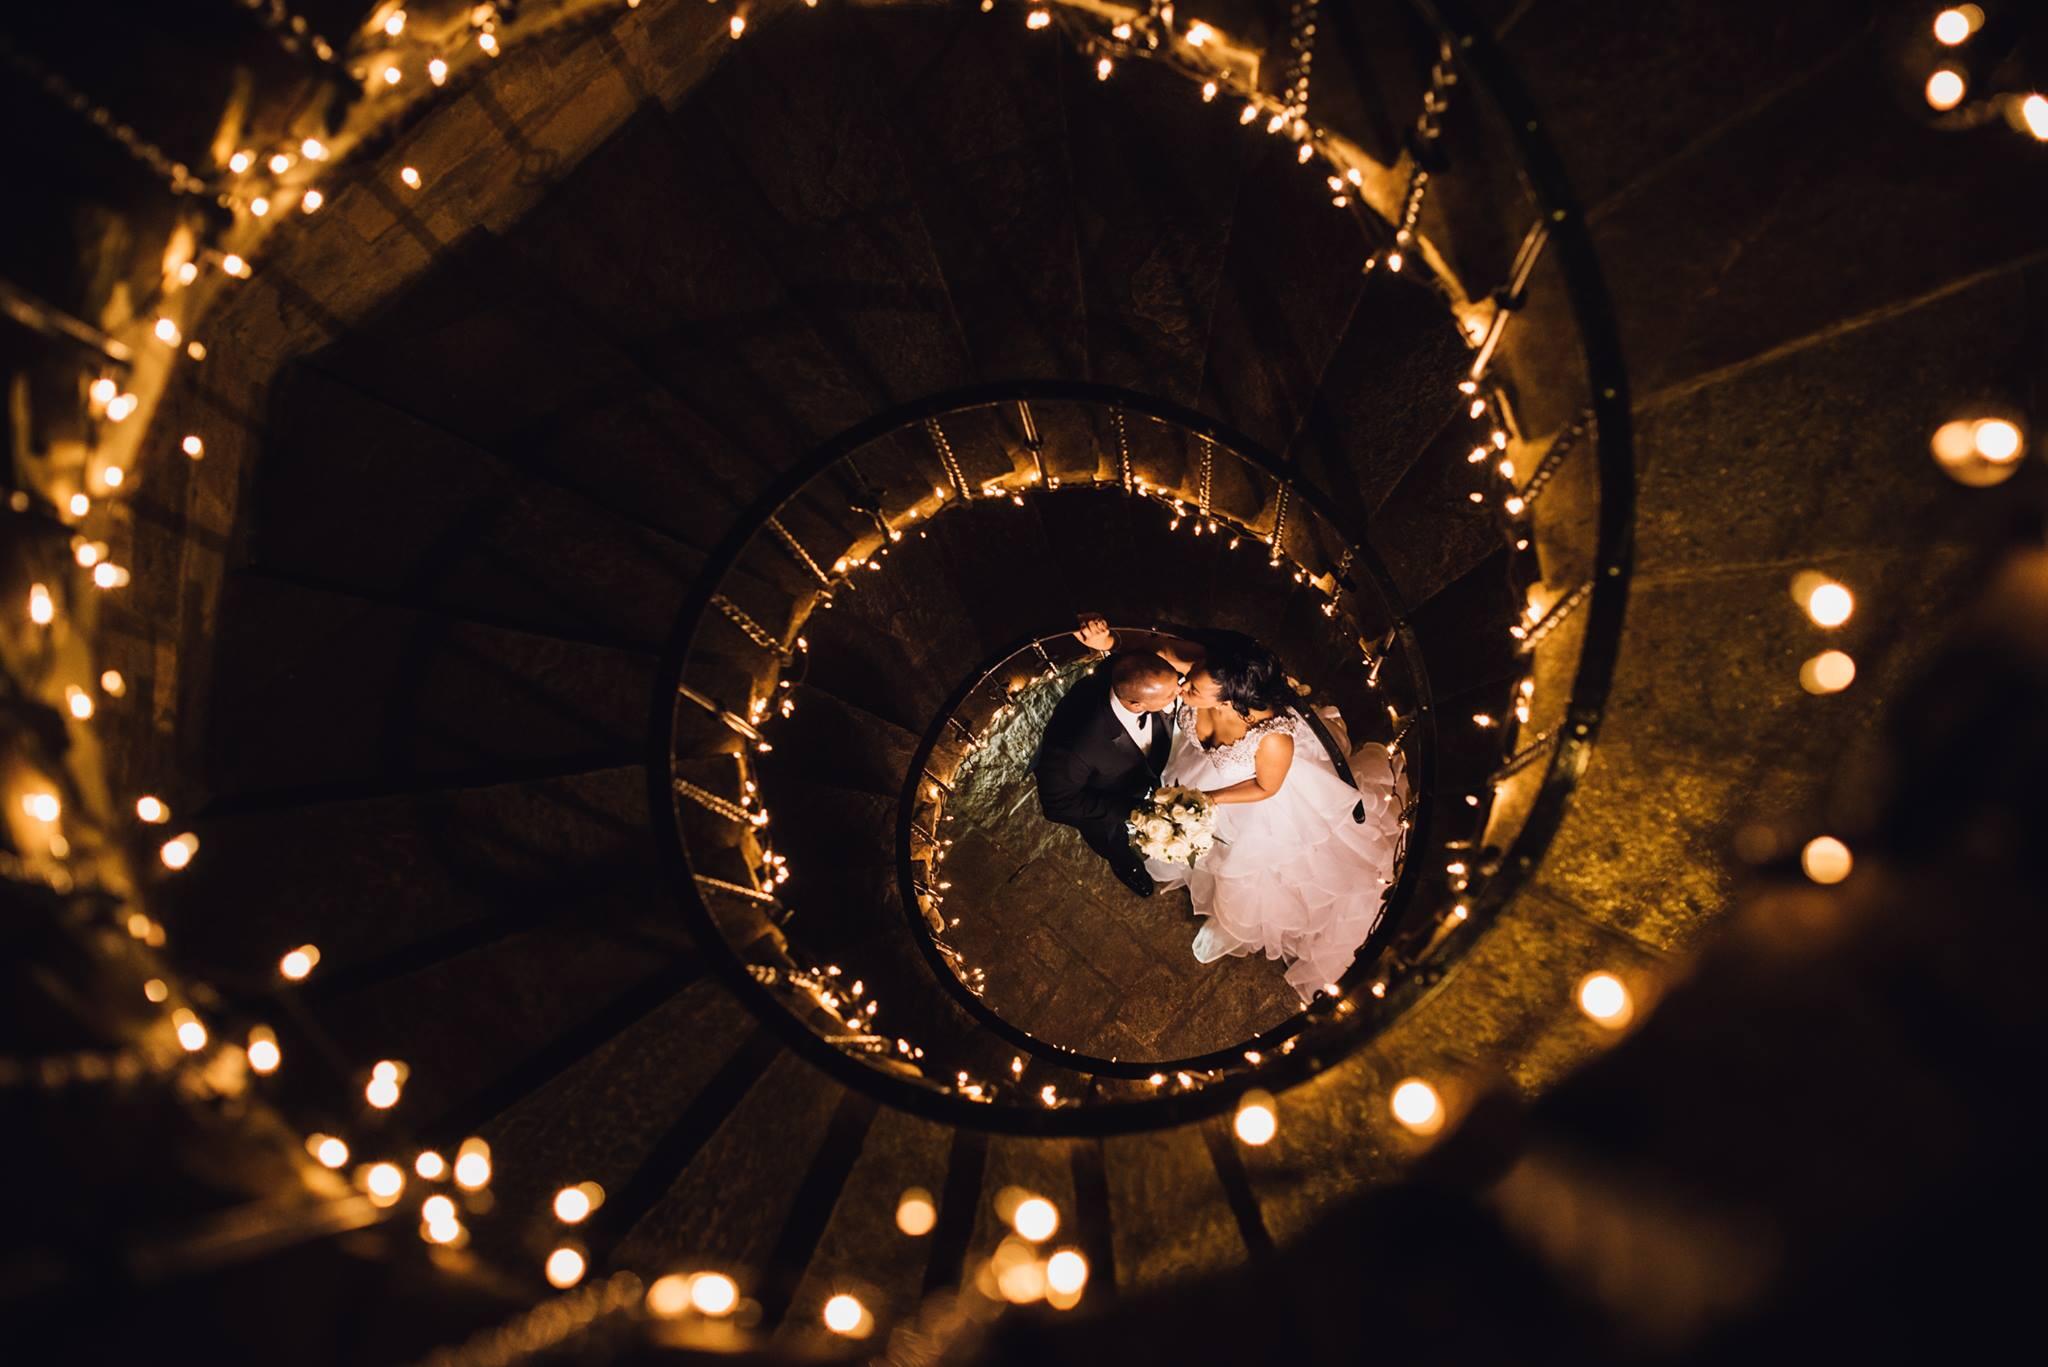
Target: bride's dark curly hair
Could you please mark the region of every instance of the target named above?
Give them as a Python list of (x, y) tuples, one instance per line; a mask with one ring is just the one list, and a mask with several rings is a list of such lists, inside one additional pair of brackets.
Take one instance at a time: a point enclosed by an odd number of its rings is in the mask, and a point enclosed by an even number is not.
[(1277, 657), (1263, 647), (1251, 642), (1230, 642), (1212, 651), (1204, 665), (1218, 688), (1221, 700), (1243, 716), (1252, 710), (1269, 709), (1279, 713), (1294, 705), (1296, 695), (1287, 681), (1286, 671)]

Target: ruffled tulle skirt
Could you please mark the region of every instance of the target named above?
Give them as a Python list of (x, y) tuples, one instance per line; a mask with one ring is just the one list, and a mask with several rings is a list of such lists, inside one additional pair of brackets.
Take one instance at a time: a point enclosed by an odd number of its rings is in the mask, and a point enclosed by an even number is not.
[[(1287, 963), (1285, 976), (1304, 1002), (1343, 974), (1380, 919), (1395, 871), (1405, 787), (1400, 755), (1374, 743), (1362, 746), (1348, 757), (1359, 789), (1346, 785), (1315, 743), (1301, 743), (1279, 792), (1260, 802), (1222, 805), (1218, 810), (1218, 843), (1192, 867), (1150, 861), (1148, 867), (1162, 886), (1186, 885), (1202, 925), (1192, 948), (1201, 962), (1256, 952)], [(1170, 760), (1164, 781), (1213, 790), (1246, 777), (1243, 763), (1233, 765), (1191, 743)], [(1354, 810), (1362, 800), (1366, 820), (1354, 820)]]

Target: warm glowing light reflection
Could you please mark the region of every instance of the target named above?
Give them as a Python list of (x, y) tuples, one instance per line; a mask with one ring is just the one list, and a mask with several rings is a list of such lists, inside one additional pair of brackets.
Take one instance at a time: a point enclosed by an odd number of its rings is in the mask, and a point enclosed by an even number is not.
[(856, 1297), (841, 1292), (829, 1298), (823, 1308), (822, 1316), (826, 1327), (835, 1333), (850, 1336), (860, 1336), (863, 1332), (863, 1326), (871, 1325), (872, 1321), (866, 1309)]
[(414, 1170), (417, 1176), (424, 1180), (435, 1181), (441, 1180), (447, 1174), (448, 1166), (444, 1157), (435, 1150), (424, 1150), (417, 1155), (414, 1165)]
[(1446, 1114), (1440, 1097), (1433, 1085), (1419, 1078), (1409, 1078), (1398, 1084), (1391, 1093), (1390, 1106), (1397, 1121), (1412, 1131), (1422, 1134), (1433, 1134), (1442, 1128)]
[(1627, 988), (1614, 974), (1595, 971), (1580, 982), (1576, 996), (1579, 1007), (1589, 1018), (1604, 1026), (1617, 1029), (1628, 1023), (1633, 1014), (1633, 1002)]
[(913, 1237), (921, 1237), (931, 1232), (936, 1223), (936, 1208), (930, 1193), (923, 1188), (910, 1188), (901, 1195), (896, 1213), (896, 1225), (903, 1234)]
[(179, 835), (164, 843), (160, 850), (161, 861), (168, 869), (180, 870), (188, 866), (199, 847), (198, 836), (188, 832)]
[(204, 1026), (193, 1012), (186, 1008), (180, 1008), (172, 1014), (179, 1045), (189, 1052), (196, 1052), (205, 1047), (208, 1037)]
[(374, 1203), (383, 1206), (395, 1204), (403, 1190), (405, 1183), (403, 1171), (395, 1164), (387, 1161), (382, 1161), (369, 1166), (364, 1176), (364, 1188)]
[(288, 980), (299, 981), (307, 977), (320, 960), (320, 953), (315, 945), (305, 944), (286, 953), (280, 958), (279, 973)]
[(1045, 1275), (1049, 1291), (1063, 1297), (1077, 1297), (1085, 1286), (1089, 1275), (1089, 1266), (1086, 1259), (1078, 1250), (1063, 1249), (1053, 1253), (1046, 1263)]
[(1795, 577), (1792, 588), (1793, 596), (1815, 624), (1827, 628), (1838, 627), (1848, 621), (1854, 610), (1854, 597), (1845, 586), (1817, 572), (1806, 571)]
[(1937, 111), (1947, 111), (1956, 107), (1962, 100), (1966, 92), (1966, 84), (1962, 75), (1953, 69), (1944, 67), (1936, 70), (1929, 76), (1925, 89), (1925, 97), (1929, 105)]
[(346, 1143), (337, 1137), (316, 1133), (307, 1139), (307, 1149), (318, 1162), (331, 1169), (338, 1169), (348, 1162), (349, 1149)]
[(701, 1314), (714, 1317), (729, 1314), (737, 1307), (739, 1297), (737, 1284), (728, 1276), (721, 1273), (707, 1272), (695, 1276), (690, 1283), (690, 1304)]
[(1853, 866), (1853, 859), (1849, 848), (1841, 841), (1831, 836), (1819, 836), (1809, 841), (1803, 848), (1801, 854), (1801, 867), (1809, 879), (1820, 884), (1836, 884), (1847, 878)]
[(1854, 659), (1843, 651), (1830, 650), (1811, 657), (1801, 667), (1799, 676), (1802, 687), (1809, 693), (1820, 695), (1837, 693), (1847, 688), (1855, 679), (1856, 669)]
[(1035, 1243), (1051, 1238), (1059, 1227), (1059, 1215), (1052, 1203), (1044, 1198), (1034, 1196), (1020, 1202), (1010, 1217), (1011, 1225), (1022, 1238)]
[(656, 1279), (649, 1287), (646, 1298), (648, 1311), (659, 1317), (672, 1318), (679, 1316), (691, 1307), (690, 1279), (679, 1274), (669, 1274)]
[(581, 1281), (587, 1268), (587, 1263), (583, 1254), (573, 1247), (563, 1246), (555, 1249), (548, 1255), (544, 1267), (546, 1278), (551, 1285), (558, 1289), (567, 1289)]
[(466, 1190), (476, 1190), (488, 1185), (492, 1174), (489, 1146), (481, 1138), (473, 1137), (463, 1141), (454, 1165), (453, 1173), (456, 1184)]
[(275, 1072), (281, 1063), (281, 1051), (275, 1035), (268, 1027), (258, 1026), (251, 1029), (246, 1052), (249, 1065), (254, 1072), (265, 1075)]
[(586, 1182), (570, 1187), (566, 1187), (557, 1192), (552, 1207), (556, 1218), (564, 1223), (573, 1224), (581, 1222), (602, 1203), (604, 1196), (603, 1188), (595, 1182)]
[(2020, 118), (2029, 134), (2037, 140), (2048, 141), (2048, 98), (2039, 93), (2031, 93), (2022, 100), (2019, 107)]
[(1999, 463), (2012, 461), (2020, 454), (2022, 447), (2022, 436), (2016, 424), (2001, 418), (1988, 418), (1975, 421), (1971, 427), (1972, 443), (1976, 452), (1988, 460)]
[(1261, 1146), (1271, 1141), (1277, 1132), (1277, 1115), (1273, 1097), (1262, 1091), (1254, 1091), (1246, 1094), (1236, 1113), (1234, 1127), (1238, 1139), (1249, 1146)]

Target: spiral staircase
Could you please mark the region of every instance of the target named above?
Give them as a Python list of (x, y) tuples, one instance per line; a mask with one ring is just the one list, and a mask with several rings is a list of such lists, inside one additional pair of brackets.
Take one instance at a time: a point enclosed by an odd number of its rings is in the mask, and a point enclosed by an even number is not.
[[(530, 1271), (562, 1232), (546, 1212), (557, 1187), (594, 1180), (608, 1196), (576, 1236), (595, 1270), (729, 1269), (783, 1347), (821, 1348), (824, 1299), (852, 1291), (884, 1327), (911, 1319), (927, 1293), (975, 1281), (1006, 1231), (992, 1198), (1011, 1187), (1050, 1197), (1106, 1300), (1269, 1257), (1344, 1196), (1396, 1180), (1426, 1145), (1388, 1113), (1395, 1081), (1429, 1073), (1454, 1105), (1496, 1082), (1534, 1094), (1595, 1054), (1607, 1036), (1571, 1008), (1571, 985), (1598, 968), (1653, 989), (1713, 927), (1736, 829), (1788, 830), (1915, 660), (1920, 631), (1967, 576), (1982, 503), (1898, 462), (1866, 462), (2013, 361), (2043, 252), (2023, 215), (1952, 216), (2011, 164), (2011, 147), (1948, 140), (1881, 106), (1888, 27), (1847, 2), (1755, 11), (1540, 1), (1478, 5), (1473, 71), (1510, 77), (1504, 107), (1455, 86), (1417, 228), (1442, 259), (1389, 269), (1396, 224), (1334, 207), (1321, 169), (1163, 68), (1124, 61), (1112, 76), (1008, 7), (849, 6), (788, 14), (723, 49), (657, 7), (540, 35), (403, 131), (260, 267), (212, 345), (251, 356), (169, 395), (163, 427), (228, 418), (241, 434), (144, 491), (134, 560), (185, 567), (154, 605), (158, 715), (130, 722), (129, 776), (179, 809), (204, 852), (164, 893), (179, 958), (311, 1056), (265, 1085), (291, 1123), (398, 1150), (489, 1140), (494, 1211), (470, 1225), (483, 1266)], [(1006, 1077), (1020, 1052), (941, 980), (920, 937), (941, 807), (916, 795), (966, 748), (945, 723), (979, 669), (1086, 607), (1132, 623), (1214, 616), (1260, 630), (1357, 715), (1391, 711), (1430, 776), (1398, 914), (1308, 1026), (1291, 1072), (1240, 1068), (1211, 1089), (1095, 1075), (1054, 1051), (1018, 1066), (1022, 1100), (987, 1106), (946, 1080)], [(1428, 7), (1324, 7), (1312, 107), (1373, 160), (1398, 166), (1438, 54)], [(311, 1311), (294, 1360), (350, 1362), (447, 1342), (542, 1289), (481, 1275), (398, 1340), (328, 1341)], [(1794, 680), (1820, 639), (1785, 590), (1809, 566), (1857, 588), (1855, 689), (1813, 699)], [(889, 1069), (822, 1044), (835, 1019), (760, 984), (829, 962), (876, 985)], [(469, 215), (389, 190), (387, 166), (458, 147), (471, 184), (539, 165), (516, 212)], [(220, 1272), (307, 1265), (364, 1238), (419, 1254), (409, 1218), (223, 1259)], [(1532, 261), (1529, 229), (1555, 167), (1513, 161), (1520, 85), (1573, 192)], [(1531, 624), (1554, 612), (1556, 664), (1535, 674), (1537, 719), (1506, 735)], [(1278, 1136), (1258, 1149), (1232, 1138), (1227, 1107), (1251, 1085), (1278, 1089)], [(382, 1058), (408, 1065), (401, 1105), (373, 1114), (334, 1086)], [(1461, 388), (1483, 339), (1506, 392), (1476, 421)], [(1441, 916), (1490, 857), (1497, 895), (1463, 928)], [(1467, 456), (1500, 424), (1522, 469), (1503, 486)], [(938, 1223), (919, 1239), (896, 1229), (900, 1193), (933, 1192)], [(1541, 520), (1519, 527), (1500, 507), (1540, 469)], [(278, 954), (311, 941), (321, 961), (302, 985), (277, 981)], [(765, 807), (790, 883), (751, 844)], [(1611, 367), (1603, 273), (1628, 372)], [(1250, 545), (1179, 526), (1214, 515)], [(581, 141), (572, 169), (535, 149)], [(947, 1061), (912, 1077), (911, 1043)]]

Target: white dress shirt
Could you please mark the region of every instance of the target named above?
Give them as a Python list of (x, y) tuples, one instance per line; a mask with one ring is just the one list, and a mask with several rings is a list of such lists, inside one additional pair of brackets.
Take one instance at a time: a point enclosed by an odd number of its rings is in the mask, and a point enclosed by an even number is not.
[(1111, 710), (1125, 730), (1137, 745), (1141, 752), (1149, 753), (1151, 735), (1148, 714), (1134, 711), (1126, 707), (1112, 690), (1109, 696)]

